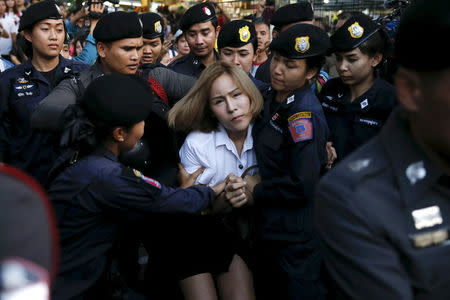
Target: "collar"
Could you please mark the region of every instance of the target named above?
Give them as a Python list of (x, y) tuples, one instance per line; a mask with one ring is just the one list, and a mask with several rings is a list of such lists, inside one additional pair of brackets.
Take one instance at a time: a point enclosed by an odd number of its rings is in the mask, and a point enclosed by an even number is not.
[[(231, 139), (230, 139), (226, 130), (223, 126), (224, 125), (219, 124), (218, 126), (218, 130), (216, 131), (214, 136), (215, 146), (217, 148), (224, 145), (228, 150), (234, 152), (236, 148), (233, 143)], [(245, 139), (242, 151), (242, 153), (244, 153), (249, 150), (253, 149), (253, 142), (252, 131), (253, 125), (251, 122), (247, 130), (247, 135)]]
[(424, 194), (445, 175), (444, 169), (433, 161), (431, 161), (427, 155), (413, 139), (408, 124), (406, 113), (401, 107), (395, 109), (381, 131), (380, 136), (385, 148), (399, 185), (401, 196), (408, 202), (409, 206), (412, 206), (423, 198)]
[[(191, 61), (193, 65), (199, 67), (206, 68), (206, 67), (202, 62), (200, 57), (196, 56), (195, 55), (190, 53), (191, 54), (188, 54)], [(219, 56), (218, 53), (214, 50), (213, 49), (213, 54), (216, 61), (219, 60)]]
[(100, 146), (99, 146), (93, 151), (92, 155), (101, 156), (106, 158), (112, 161), (118, 162), (118, 157), (113, 153), (105, 147), (102, 145)]
[[(49, 84), (47, 80), (33, 65), (31, 61), (32, 60), (27, 60), (27, 61), (23, 63), (23, 67), (25, 76), (23, 76), (29, 80), (39, 80), (45, 82)], [(56, 71), (56, 77), (60, 77), (73, 72), (72, 68), (70, 65), (70, 60), (63, 58), (60, 54), (59, 57), (59, 61), (57, 66), (55, 67)]]
[(105, 74), (105, 72), (104, 72), (101, 64), (99, 60), (98, 60), (90, 67), (91, 75), (92, 79), (94, 79)]

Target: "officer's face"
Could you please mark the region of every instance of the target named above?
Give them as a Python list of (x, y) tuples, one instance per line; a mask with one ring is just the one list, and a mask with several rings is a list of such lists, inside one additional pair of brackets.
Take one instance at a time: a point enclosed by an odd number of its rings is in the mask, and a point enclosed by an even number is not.
[(55, 57), (59, 55), (62, 49), (65, 36), (65, 32), (62, 20), (44, 19), (34, 25), (31, 31), (27, 30), (24, 31), (24, 35), (27, 40), (32, 43), (33, 51), (34, 55), (44, 57), (51, 58)]
[(220, 56), (221, 60), (229, 62), (234, 64), (240, 67), (247, 73), (251, 71), (253, 60), (254, 62), (254, 52), (253, 45), (249, 43), (239, 48), (227, 47), (220, 49)]
[(258, 45), (258, 49), (265, 50), (270, 43), (270, 30), (268, 25), (264, 24), (256, 24), (255, 27), (257, 35)]
[(400, 68), (396, 75), (396, 79), (395, 84), (399, 100), (410, 114), (410, 123), (416, 139), (419, 139), (421, 144), (424, 144), (433, 150), (450, 169), (450, 83), (450, 67), (441, 72), (432, 72), (421, 74), (401, 68)]
[(97, 43), (98, 56), (100, 56), (102, 65), (107, 73), (133, 74), (137, 71), (142, 54), (143, 41), (141, 37), (137, 38), (129, 38), (123, 39), (107, 44), (101, 42)]
[(136, 124), (123, 134), (122, 139), (123, 137), (123, 141), (120, 141), (119, 145), (121, 154), (129, 151), (135, 147), (137, 143), (142, 137), (144, 133), (144, 131), (145, 121), (142, 121)]
[(229, 136), (245, 133), (245, 135), (252, 118), (250, 111), (250, 98), (236, 85), (231, 76), (227, 74), (223, 74), (216, 79), (212, 84), (210, 91), (210, 95), (209, 106), (213, 114), (226, 130)]
[(278, 92), (278, 94), (288, 94), (297, 89), (305, 85), (307, 81), (314, 77), (317, 71), (315, 70), (308, 70), (306, 63), (304, 59), (289, 59), (280, 55), (279, 53), (275, 52), (271, 62), (270, 68), (271, 72), (271, 82), (272, 88)]
[(215, 42), (216, 36), (216, 30), (210, 21), (207, 22), (195, 24), (188, 29), (185, 35), (188, 44), (193, 54), (200, 57), (204, 57), (210, 55), (214, 49)]
[(369, 56), (361, 52), (359, 48), (350, 51), (344, 52), (339, 52), (335, 54), (336, 60), (336, 66), (340, 77), (344, 83), (350, 86), (354, 86), (373, 79), (374, 78), (373, 73), (375, 66), (378, 65), (381, 60), (381, 56), (377, 55), (373, 57), (369, 57)]
[(0, 1), (0, 13), (3, 14), (6, 12), (6, 5), (5, 1)]
[(158, 59), (161, 54), (163, 43), (162, 45), (161, 38), (157, 38), (153, 39), (149, 39), (143, 38), (143, 52), (141, 60), (142, 65), (143, 64), (152, 63), (156, 63)]

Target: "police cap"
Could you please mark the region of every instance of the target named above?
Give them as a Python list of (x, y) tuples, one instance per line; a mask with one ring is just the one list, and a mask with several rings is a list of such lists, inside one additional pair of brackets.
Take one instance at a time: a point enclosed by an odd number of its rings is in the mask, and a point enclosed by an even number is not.
[(129, 38), (135, 38), (142, 37), (143, 30), (142, 28), (142, 24), (136, 12), (127, 12), (120, 11), (116, 12), (110, 13), (102, 17), (98, 22), (94, 30), (93, 35), (96, 41), (105, 42), (111, 42), (122, 39)]
[(235, 47), (233, 48), (241, 47), (249, 43), (257, 45), (257, 37), (255, 27), (253, 23), (243, 20), (234, 20), (224, 25), (219, 32), (217, 45), (219, 50), (225, 47)]
[(374, 22), (371, 18), (363, 14), (359, 14), (351, 17), (331, 36), (332, 50), (335, 51), (345, 51), (354, 49), (358, 47), (367, 40), (380, 30), (380, 28), (378, 24)]
[(216, 15), (214, 7), (211, 2), (200, 3), (195, 5), (191, 7), (185, 12), (181, 18), (180, 23), (180, 27), (183, 32), (185, 32), (193, 25), (199, 23), (204, 23), (216, 19)]
[(88, 86), (80, 104), (83, 109), (91, 119), (98, 120), (114, 126), (131, 126), (146, 119), (151, 111), (154, 97), (148, 84), (145, 80), (135, 75), (113, 74), (109, 74), (97, 78)]
[(399, 26), (395, 44), (395, 55), (399, 64), (410, 69), (418, 71), (439, 71), (450, 67), (450, 44), (445, 42), (450, 35), (450, 1), (446, 0), (436, 0), (430, 1), (418, 0), (411, 5), (402, 17)]
[(296, 24), (281, 32), (277, 38), (273, 40), (270, 45), (270, 49), (279, 53), (286, 58), (295, 59), (306, 58), (325, 54), (330, 47), (330, 41), (328, 35), (323, 30), (316, 26), (308, 24)]
[(143, 38), (149, 39), (153, 39), (164, 36), (163, 35), (164, 22), (162, 18), (159, 14), (151, 12), (147, 12), (149, 13), (140, 14), (139, 17), (142, 22), (143, 28)]
[(47, 19), (62, 19), (62, 15), (59, 8), (56, 3), (52, 0), (47, 0), (33, 4), (24, 11), (22, 16), (20, 19), (19, 29), (18, 30), (19, 32), (25, 29), (31, 28), (34, 24), (42, 20)]
[(271, 19), (271, 24), (277, 27), (282, 27), (282, 26), (298, 22), (307, 21), (312, 21), (314, 18), (314, 14), (312, 6), (309, 2), (305, 1), (300, 2), (286, 5), (281, 7), (274, 12)]

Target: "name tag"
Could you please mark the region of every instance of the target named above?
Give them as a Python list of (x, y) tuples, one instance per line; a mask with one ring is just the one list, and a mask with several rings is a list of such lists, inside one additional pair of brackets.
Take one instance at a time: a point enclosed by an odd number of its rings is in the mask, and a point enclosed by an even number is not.
[(370, 126), (375, 127), (379, 127), (381, 126), (381, 122), (377, 121), (377, 120), (365, 118), (357, 117), (357, 122)]
[(332, 111), (337, 112), (339, 110), (338, 107), (333, 106), (328, 104), (329, 103), (324, 102), (323, 101), (322, 106), (325, 108)]

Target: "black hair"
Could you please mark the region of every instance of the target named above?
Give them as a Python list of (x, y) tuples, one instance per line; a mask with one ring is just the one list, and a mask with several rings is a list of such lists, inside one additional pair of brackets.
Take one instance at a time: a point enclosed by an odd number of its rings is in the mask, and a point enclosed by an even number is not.
[(270, 24), (267, 23), (267, 21), (266, 23), (262, 17), (258, 17), (258, 18), (253, 19), (252, 23), (256, 26), (257, 25), (264, 24), (268, 26), (268, 27), (270, 31)]
[(26, 40), (22, 33), (18, 33), (20, 34), (17, 34), (16, 40), (13, 44), (11, 54), (17, 57), (18, 60), (22, 63), (32, 56), (32, 46), (30, 42)]
[(325, 55), (319, 55), (317, 56), (309, 57), (305, 59), (307, 70), (316, 70), (318, 74), (326, 62), (326, 58)]
[(358, 47), (362, 53), (369, 56), (369, 57), (373, 57), (377, 54), (382, 54), (384, 58), (385, 57), (387, 53), (390, 44), (387, 38), (381, 30), (378, 31), (365, 41)]

